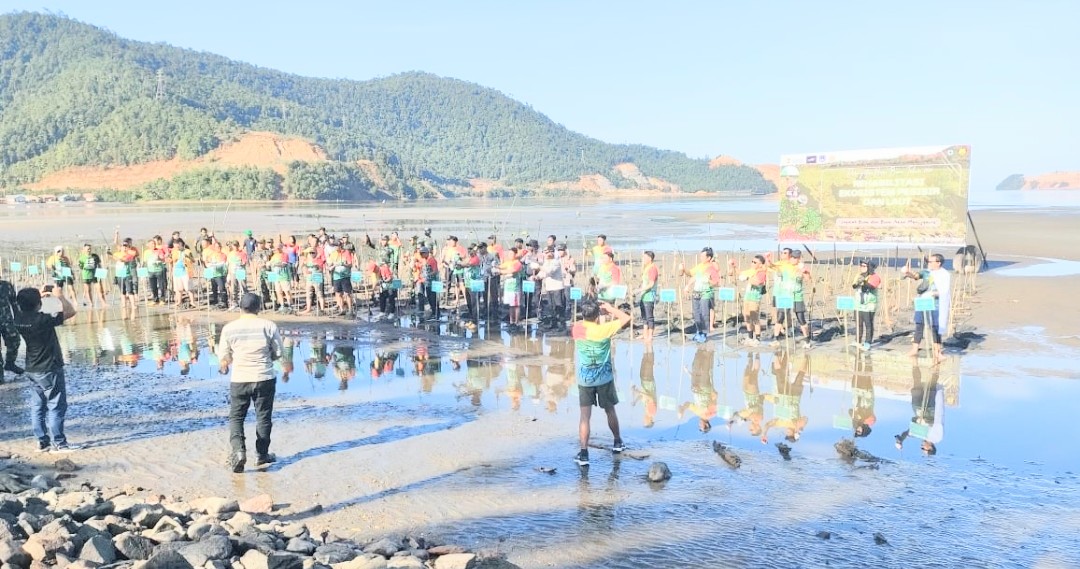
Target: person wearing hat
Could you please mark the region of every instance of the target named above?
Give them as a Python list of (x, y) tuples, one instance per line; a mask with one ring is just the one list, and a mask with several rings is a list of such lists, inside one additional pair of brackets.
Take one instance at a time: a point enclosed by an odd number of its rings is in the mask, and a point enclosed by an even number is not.
[(564, 285), (561, 262), (556, 257), (555, 249), (553, 245), (544, 249), (544, 259), (539, 272), (534, 279), (541, 281), (541, 288), (542, 330), (552, 332), (565, 332), (566, 324), (566, 319), (563, 289)]
[(253, 231), (249, 229), (244, 231), (245, 238), (243, 242), (243, 247), (247, 254), (249, 258), (253, 255), (258, 245), (258, 242), (253, 235)]
[(440, 316), (437, 295), (432, 289), (431, 283), (439, 279), (439, 266), (426, 244), (418, 248), (418, 256), (414, 262), (415, 295), (417, 300), (417, 320), (423, 317), (425, 302), (431, 309), (430, 321), (438, 321)]
[[(61, 290), (51, 291), (49, 287), (44, 287), (43, 292), (33, 288), (24, 288), (17, 293), (16, 300), (19, 309), (15, 317), (14, 325), (25, 344), (25, 373), (30, 381), (30, 406), (33, 432), (38, 442), (38, 451), (68, 452), (79, 447), (69, 445), (64, 430), (65, 416), (68, 408), (63, 354), (55, 329), (75, 316), (76, 309), (63, 295)], [(58, 314), (42, 312), (42, 295), (52, 297), (59, 302), (62, 312)]]
[(73, 284), (74, 284), (71, 259), (65, 254), (63, 247), (58, 245), (54, 249), (54, 253), (46, 261), (46, 266), (50, 271), (52, 279), (56, 288), (62, 290), (65, 285), (72, 286), (72, 292), (76, 305), (78, 302), (78, 296)]
[(696, 342), (703, 343), (707, 340), (709, 325), (710, 312), (712, 308), (714, 292), (716, 288), (720, 286), (721, 278), (719, 270), (714, 262), (714, 254), (711, 247), (704, 247), (699, 254), (699, 263), (688, 271), (682, 264), (679, 268), (679, 275), (691, 277), (691, 281), (686, 285), (692, 299), (692, 312), (695, 325), (695, 333), (693, 338)]
[(257, 316), (262, 307), (262, 298), (252, 293), (245, 293), (240, 299), (241, 316), (223, 327), (216, 349), (220, 375), (230, 375), (230, 389), (229, 436), (231, 451), (229, 462), (230, 469), (235, 473), (243, 472), (246, 461), (246, 443), (244, 431), (244, 423), (250, 406), (254, 406), (256, 418), (256, 467), (267, 465), (276, 461), (276, 457), (269, 451), (272, 423), (272, 414), (276, 388), (274, 362), (282, 357), (283, 347), (277, 324)]
[(865, 351), (869, 350), (873, 341), (874, 331), (874, 319), (878, 303), (878, 290), (881, 284), (881, 277), (875, 273), (876, 263), (870, 260), (863, 260), (860, 264), (860, 272), (852, 286), (856, 296), (856, 340), (859, 347)]

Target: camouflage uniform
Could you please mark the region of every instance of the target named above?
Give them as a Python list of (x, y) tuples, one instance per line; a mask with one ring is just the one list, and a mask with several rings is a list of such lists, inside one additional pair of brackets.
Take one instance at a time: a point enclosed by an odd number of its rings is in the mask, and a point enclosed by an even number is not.
[[(1, 367), (9, 368), (14, 366), (21, 341), (14, 325), (14, 317), (17, 310), (15, 287), (9, 282), (5, 280), (0, 280), (0, 330), (6, 349), (6, 356), (0, 362), (5, 364)], [(4, 373), (0, 371), (0, 379)]]

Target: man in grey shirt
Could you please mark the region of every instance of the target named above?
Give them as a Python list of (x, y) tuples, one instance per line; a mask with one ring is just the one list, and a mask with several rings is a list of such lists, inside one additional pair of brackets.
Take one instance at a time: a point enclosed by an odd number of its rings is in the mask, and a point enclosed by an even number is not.
[(276, 323), (257, 317), (262, 305), (260, 297), (252, 293), (245, 293), (241, 299), (240, 306), (243, 313), (238, 319), (223, 326), (216, 353), (220, 361), (219, 371), (223, 375), (229, 374), (229, 367), (232, 363), (232, 374), (230, 380), (230, 414), (229, 418), (231, 451), (229, 465), (234, 474), (243, 472), (246, 461), (246, 450), (244, 424), (249, 407), (254, 406), (256, 417), (256, 467), (272, 463), (277, 459), (269, 450), (272, 423), (271, 418), (276, 388), (276, 379), (273, 369), (273, 362), (282, 356), (282, 344)]

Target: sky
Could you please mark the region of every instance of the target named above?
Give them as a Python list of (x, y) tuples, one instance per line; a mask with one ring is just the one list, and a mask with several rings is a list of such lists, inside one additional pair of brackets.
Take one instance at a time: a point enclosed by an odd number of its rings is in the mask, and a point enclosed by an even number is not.
[(658, 1), (508, 0), (308, 2), (195, 0), (177, 2), (54, 0), (0, 0), (0, 14), (19, 10), (60, 13), (110, 30), (123, 37), (194, 49), (300, 75), (363, 80), (408, 71), (423, 71), (478, 83), (518, 99), (570, 129), (608, 142), (645, 144), (684, 152), (693, 157), (731, 156), (748, 163), (777, 163), (780, 155), (871, 148), (957, 144), (972, 144), (972, 192), (991, 191), (1005, 176), (1080, 169), (1080, 41), (1080, 2), (1069, 0), (975, 0), (882, 2), (800, 1)]

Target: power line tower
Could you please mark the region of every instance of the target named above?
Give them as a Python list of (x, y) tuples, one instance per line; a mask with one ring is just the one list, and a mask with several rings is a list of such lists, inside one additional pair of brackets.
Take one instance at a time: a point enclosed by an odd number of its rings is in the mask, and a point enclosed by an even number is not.
[(165, 97), (165, 77), (163, 69), (159, 68), (156, 73), (157, 81), (156, 91), (155, 95), (155, 99), (159, 101), (163, 100)]

